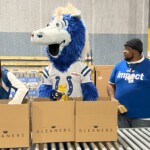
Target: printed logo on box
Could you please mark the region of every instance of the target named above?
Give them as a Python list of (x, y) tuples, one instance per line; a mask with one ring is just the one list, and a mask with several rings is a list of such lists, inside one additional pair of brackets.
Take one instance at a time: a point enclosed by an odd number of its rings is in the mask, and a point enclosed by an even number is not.
[(50, 126), (52, 127), (48, 128), (36, 129), (34, 132), (38, 134), (51, 133), (63, 133), (61, 132), (66, 133), (70, 133), (71, 131), (71, 129), (70, 128), (60, 127), (54, 126)]
[(7, 130), (3, 130), (1, 134), (0, 135), (1, 138), (25, 138), (25, 134), (23, 133), (16, 133), (10, 132)]
[(86, 133), (89, 132), (87, 133), (94, 132), (106, 132), (106, 133), (110, 132), (108, 133), (113, 132), (113, 128), (109, 127), (100, 127), (97, 125), (93, 125), (93, 126), (86, 128), (80, 128), (79, 127), (78, 132), (82, 133), (80, 132), (85, 133)]

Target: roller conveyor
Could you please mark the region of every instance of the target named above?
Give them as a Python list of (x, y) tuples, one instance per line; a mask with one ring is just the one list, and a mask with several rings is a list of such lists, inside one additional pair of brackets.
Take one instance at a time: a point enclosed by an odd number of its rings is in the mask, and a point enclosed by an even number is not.
[[(74, 149), (77, 150), (150, 150), (150, 128), (127, 128), (125, 129), (118, 129), (118, 141), (114, 142), (87, 142), (79, 143), (73, 142), (69, 144), (67, 144), (67, 149), (70, 150)], [(62, 144), (64, 144), (63, 142)], [(59, 148), (57, 149), (59, 150)]]
[[(150, 150), (150, 128), (121, 128), (123, 129), (118, 129), (117, 134), (118, 132), (118, 140), (114, 142), (115, 141), (107, 142), (78, 142), (67, 142), (53, 143), (35, 144), (33, 145), (29, 148), (22, 148), (16, 149), (18, 148), (12, 149), (8, 149), (10, 150)], [(7, 149), (0, 149), (3, 150), (7, 150)]]

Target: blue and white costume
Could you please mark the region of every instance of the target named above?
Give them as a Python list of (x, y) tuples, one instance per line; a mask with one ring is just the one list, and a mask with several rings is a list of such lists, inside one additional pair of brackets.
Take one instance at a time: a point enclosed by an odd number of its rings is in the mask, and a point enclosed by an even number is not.
[(84, 24), (82, 20), (80, 11), (74, 7), (69, 5), (65, 7), (60, 7), (56, 9), (51, 21), (47, 27), (37, 30), (33, 32), (31, 38), (31, 42), (35, 44), (42, 44), (47, 45), (46, 52), (49, 59), (52, 65), (46, 68), (43, 72), (45, 78), (42, 85), (40, 85), (39, 90), (39, 97), (51, 98), (51, 99), (55, 100), (53, 93), (57, 89), (59, 84), (67, 84), (67, 90), (66, 95), (70, 97), (81, 97), (85, 100), (90, 101), (95, 101), (98, 97), (98, 93), (96, 88), (92, 81), (90, 76), (91, 72), (89, 68), (85, 65), (79, 61), (83, 56), (87, 48), (86, 46), (88, 42), (87, 38), (86, 29)]
[[(125, 116), (125, 117), (134, 118), (150, 118), (150, 68), (150, 60), (149, 60), (143, 56), (140, 60), (133, 63), (126, 62), (125, 60), (122, 61), (115, 66), (113, 70), (110, 78), (110, 82), (111, 84), (115, 84), (116, 90), (115, 94), (115, 98), (123, 105), (128, 109), (128, 112), (124, 114), (121, 114)], [(132, 73), (131, 71), (132, 69)]]
[(13, 74), (6, 69), (4, 68), (2, 68), (2, 86), (0, 88), (0, 99), (9, 99), (10, 92), (11, 88), (14, 88), (16, 92), (14, 98), (8, 103), (11, 104), (21, 104), (23, 100), (23, 99), (27, 93), (28, 91), (28, 90), (23, 83), (16, 78)]

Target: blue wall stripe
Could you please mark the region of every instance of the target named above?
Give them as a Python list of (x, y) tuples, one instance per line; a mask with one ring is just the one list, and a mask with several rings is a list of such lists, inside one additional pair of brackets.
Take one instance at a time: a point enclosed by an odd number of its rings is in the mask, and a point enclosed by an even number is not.
[[(93, 54), (93, 63), (96, 65), (113, 65), (117, 63), (119, 61), (123, 59), (123, 50), (124, 46), (123, 46), (126, 41), (132, 38), (138, 37), (139, 38), (143, 41), (144, 47), (144, 55), (147, 56), (147, 41), (148, 35), (146, 34), (89, 34), (90, 36), (90, 46), (92, 50)], [(0, 32), (0, 38), (1, 36), (0, 43), (0, 52), (1, 56), (46, 56), (44, 48), (47, 46), (45, 46), (35, 45), (31, 44), (30, 39), (31, 33), (25, 33), (27, 32), (22, 33), (14, 32)]]

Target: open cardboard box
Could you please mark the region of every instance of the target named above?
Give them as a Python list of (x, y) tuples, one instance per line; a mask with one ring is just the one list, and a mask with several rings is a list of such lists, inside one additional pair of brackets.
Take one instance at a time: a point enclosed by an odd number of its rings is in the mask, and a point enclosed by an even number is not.
[(77, 100), (75, 106), (75, 141), (78, 142), (86, 142), (105, 141), (117, 141), (117, 118), (118, 100), (117, 102), (114, 98), (111, 102), (109, 97), (103, 97), (99, 99), (101, 100), (95, 101), (87, 101)]
[(9, 100), (0, 100), (0, 148), (14, 148), (25, 147), (29, 147), (30, 145), (30, 140), (29, 123), (29, 104), (16, 104), (10, 105), (8, 104)]
[(57, 142), (61, 142), (74, 141), (74, 109), (75, 101), (71, 100), (72, 101), (51, 101), (48, 99), (36, 98), (32, 103), (32, 142), (35, 143), (40, 143)]

